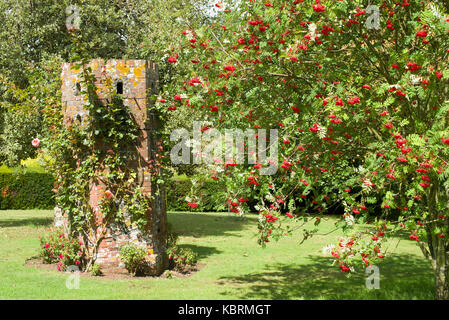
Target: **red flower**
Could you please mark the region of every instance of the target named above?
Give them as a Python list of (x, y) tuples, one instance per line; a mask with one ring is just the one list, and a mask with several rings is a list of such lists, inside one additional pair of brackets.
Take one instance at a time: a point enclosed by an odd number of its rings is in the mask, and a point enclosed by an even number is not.
[(106, 199), (109, 199), (113, 197), (113, 193), (109, 190), (107, 190), (106, 192), (105, 190), (105, 195)]
[(291, 109), (296, 113), (300, 113), (300, 109), (296, 107), (292, 106), (291, 105)]
[(320, 12), (326, 11), (325, 7), (323, 5), (315, 4), (317, 5), (313, 5), (313, 9), (314, 11), (319, 13)]
[(195, 209), (196, 207), (197, 209), (198, 205), (199, 204), (193, 203), (188, 202), (188, 206)]
[(309, 128), (310, 131), (313, 132), (317, 132), (318, 130), (318, 125), (316, 124), (314, 124), (314, 126)]
[(348, 272), (351, 270), (347, 267), (342, 263), (341, 262), (340, 266), (343, 272), (349, 273)]
[(224, 69), (231, 72), (235, 71), (237, 69), (233, 66), (229, 65), (227, 66), (225, 66)]
[(249, 24), (255, 26), (262, 23), (264, 21), (260, 20), (250, 20), (252, 21), (248, 21)]
[(360, 103), (360, 98), (358, 97), (355, 97), (351, 98), (349, 101), (348, 99), (348, 104), (353, 105), (357, 103)]
[(422, 37), (423, 38), (427, 36), (428, 31), (427, 30), (423, 30), (416, 33), (417, 38), (418, 37)]

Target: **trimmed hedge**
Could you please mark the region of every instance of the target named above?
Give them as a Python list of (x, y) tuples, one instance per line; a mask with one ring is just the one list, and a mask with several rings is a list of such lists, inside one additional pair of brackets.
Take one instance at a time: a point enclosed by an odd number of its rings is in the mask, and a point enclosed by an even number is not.
[[(198, 208), (194, 211), (211, 212), (222, 212), (227, 211), (226, 200), (222, 194), (215, 192), (218, 190), (225, 187), (218, 182), (213, 180), (206, 180), (204, 181), (200, 181), (195, 191), (195, 197), (199, 199), (198, 204)], [(192, 186), (192, 179), (195, 177), (189, 178), (190, 177), (177, 176), (179, 177), (174, 177), (169, 180), (166, 186), (166, 191), (167, 211), (192, 211), (192, 209), (187, 205), (186, 196), (190, 194)]]
[[(33, 172), (8, 172), (5, 170), (0, 170), (0, 210), (14, 209), (18, 210), (33, 209), (53, 209), (55, 205), (55, 196), (52, 191), (53, 187), (53, 176), (47, 173)], [(226, 202), (222, 195), (216, 193), (216, 191), (223, 187), (220, 183), (212, 180), (199, 181), (195, 195), (198, 200), (198, 208), (194, 211), (214, 212), (227, 211)], [(191, 193), (192, 181), (190, 177), (178, 176), (169, 180), (166, 186), (167, 211), (192, 211), (184, 197)]]
[(11, 209), (16, 209), (20, 210), (29, 209), (53, 209), (55, 205), (54, 194), (52, 191), (54, 178), (49, 173), (26, 172), (24, 173), (0, 173), (0, 210)]

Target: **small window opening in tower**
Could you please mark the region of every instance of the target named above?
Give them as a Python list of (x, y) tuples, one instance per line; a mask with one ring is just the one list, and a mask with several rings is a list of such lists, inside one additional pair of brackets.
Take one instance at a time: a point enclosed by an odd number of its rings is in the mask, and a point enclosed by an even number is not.
[(123, 94), (123, 82), (119, 81), (121, 82), (117, 82), (116, 89), (116, 93), (119, 94)]
[(76, 96), (80, 95), (81, 91), (81, 86), (79, 82), (76, 82), (75, 89), (75, 96)]

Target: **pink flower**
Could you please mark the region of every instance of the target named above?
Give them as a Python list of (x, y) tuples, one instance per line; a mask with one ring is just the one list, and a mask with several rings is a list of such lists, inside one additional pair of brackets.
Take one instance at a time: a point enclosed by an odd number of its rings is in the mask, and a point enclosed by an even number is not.
[(80, 265), (82, 263), (80, 261), (76, 261), (75, 263), (76, 265)]
[(109, 190), (107, 190), (106, 189), (105, 194), (106, 199), (111, 199), (113, 197), (113, 193)]
[(40, 140), (37, 138), (36, 138), (32, 140), (32, 145), (35, 147), (39, 147), (40, 143)]
[(45, 248), (49, 248), (50, 246), (51, 245), (47, 243), (46, 245), (45, 243)]

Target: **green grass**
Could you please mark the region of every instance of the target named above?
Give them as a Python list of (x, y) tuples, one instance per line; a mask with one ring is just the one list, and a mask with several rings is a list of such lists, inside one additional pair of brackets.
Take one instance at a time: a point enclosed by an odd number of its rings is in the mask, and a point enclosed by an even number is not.
[[(160, 279), (152, 278), (125, 280), (111, 280), (99, 278), (81, 278), (79, 290), (68, 290), (65, 285), (68, 274), (24, 266), (25, 259), (36, 255), (39, 244), (38, 236), (48, 232), (52, 221), (52, 211), (0, 211), (0, 299), (207, 299), (415, 299), (434, 299), (433, 274), (429, 264), (422, 257), (414, 242), (403, 239), (395, 250), (396, 240), (391, 247), (392, 254), (379, 266), (381, 277), (379, 290), (369, 290), (365, 288), (365, 274), (356, 275), (348, 279), (340, 270), (331, 266), (329, 257), (323, 255), (321, 251), (324, 246), (335, 242), (339, 235), (335, 233), (325, 236), (317, 236), (299, 246), (298, 235), (270, 245), (264, 250), (256, 244), (256, 217), (251, 216), (243, 220), (226, 213), (168, 213), (168, 220), (180, 235), (180, 245), (198, 251), (201, 264), (206, 264), (200, 271), (187, 278)], [(330, 221), (323, 224), (323, 231), (331, 230), (334, 224)]]

